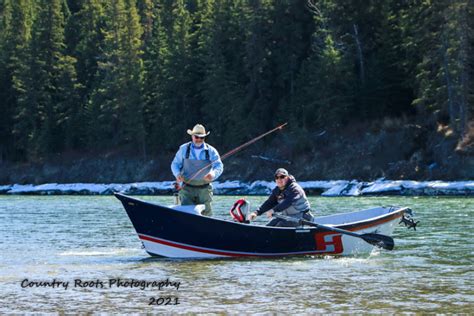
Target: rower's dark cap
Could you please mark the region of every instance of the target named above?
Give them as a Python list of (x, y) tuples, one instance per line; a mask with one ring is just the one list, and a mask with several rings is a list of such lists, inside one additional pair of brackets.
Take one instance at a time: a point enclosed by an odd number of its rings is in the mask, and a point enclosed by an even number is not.
[(280, 175), (289, 176), (289, 174), (287, 170), (283, 168), (280, 168), (276, 170), (274, 176)]

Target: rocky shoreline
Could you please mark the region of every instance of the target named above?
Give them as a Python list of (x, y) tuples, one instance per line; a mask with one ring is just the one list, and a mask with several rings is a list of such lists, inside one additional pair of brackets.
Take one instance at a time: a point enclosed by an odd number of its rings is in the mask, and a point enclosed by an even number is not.
[[(372, 196), (389, 195), (412, 196), (474, 196), (474, 181), (420, 181), (380, 179), (372, 182), (364, 182), (353, 180), (305, 181), (298, 181), (309, 195), (334, 196)], [(7, 195), (110, 195), (116, 192), (132, 195), (168, 195), (173, 194), (173, 181), (156, 182), (116, 183), (105, 184), (85, 183), (49, 183), (37, 185), (30, 184), (24, 185), (16, 184), (0, 186), (0, 194)], [(265, 195), (270, 193), (274, 186), (274, 182), (263, 181), (245, 182), (237, 181), (213, 182), (214, 193), (220, 195)]]

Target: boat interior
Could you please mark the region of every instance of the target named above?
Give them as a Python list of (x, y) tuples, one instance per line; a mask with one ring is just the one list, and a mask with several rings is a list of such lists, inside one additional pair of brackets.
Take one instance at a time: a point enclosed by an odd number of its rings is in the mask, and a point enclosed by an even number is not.
[[(332, 225), (337, 225), (350, 223), (354, 223), (387, 215), (400, 209), (400, 207), (395, 207), (378, 207), (357, 211), (345, 213), (340, 213), (332, 215), (316, 217), (314, 221), (319, 224)], [(180, 205), (173, 205), (168, 207), (179, 211), (196, 215), (201, 215), (206, 206), (202, 205), (188, 205), (184, 206)]]

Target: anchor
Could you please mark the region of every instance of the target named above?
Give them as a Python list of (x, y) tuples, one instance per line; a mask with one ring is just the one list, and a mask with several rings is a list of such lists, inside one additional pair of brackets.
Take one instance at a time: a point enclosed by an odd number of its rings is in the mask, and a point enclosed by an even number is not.
[(408, 209), (404, 215), (399, 223), (399, 224), (403, 223), (408, 229), (413, 228), (416, 232), (416, 226), (418, 225), (419, 221), (414, 221), (416, 220), (412, 218), (413, 213), (412, 210)]

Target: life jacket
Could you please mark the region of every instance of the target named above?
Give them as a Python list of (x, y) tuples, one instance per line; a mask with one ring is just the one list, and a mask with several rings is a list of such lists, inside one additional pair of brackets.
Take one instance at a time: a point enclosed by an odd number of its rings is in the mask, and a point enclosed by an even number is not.
[(294, 177), (290, 176), (286, 188), (280, 192), (277, 196), (277, 202), (279, 203), (283, 202), (286, 198), (285, 191), (290, 190), (294, 190), (298, 191), (300, 196), (297, 200), (293, 201), (291, 205), (286, 209), (282, 211), (282, 215), (293, 215), (306, 212), (306, 211), (310, 210), (310, 205), (305, 193), (303, 189), (295, 181)]
[(247, 215), (250, 209), (250, 203), (248, 202), (244, 199), (238, 199), (234, 204), (230, 211), (230, 214), (233, 219), (237, 222), (242, 223), (250, 223), (247, 219)]

